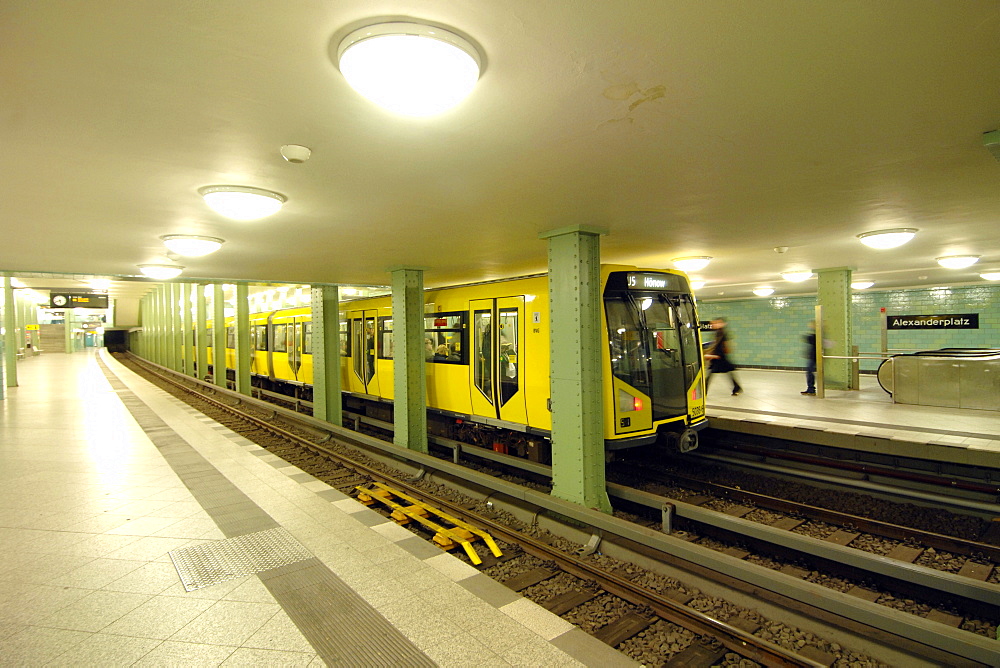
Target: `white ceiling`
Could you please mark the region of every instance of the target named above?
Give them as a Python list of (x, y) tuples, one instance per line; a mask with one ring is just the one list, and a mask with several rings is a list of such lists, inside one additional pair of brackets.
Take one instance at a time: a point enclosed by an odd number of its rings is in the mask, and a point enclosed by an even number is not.
[[(165, 261), (160, 235), (193, 232), (227, 239), (221, 252), (185, 261), (185, 278), (367, 284), (387, 284), (390, 266), (423, 266), (428, 287), (544, 271), (547, 247), (539, 232), (576, 224), (606, 227), (602, 260), (658, 267), (679, 256), (712, 255), (702, 298), (748, 296), (751, 288), (769, 283), (782, 295), (815, 291), (815, 282), (786, 284), (779, 271), (848, 266), (880, 287), (978, 282), (978, 272), (1000, 269), (1000, 165), (983, 146), (982, 133), (1000, 128), (1000, 2), (993, 0), (774, 1), (662, 0), (581, 3), (528, 0), (458, 1), (172, 0), (168, 2), (87, 0), (0, 0), (0, 271), (124, 276), (137, 274), (136, 264)], [(349, 88), (328, 56), (329, 45), (368, 18), (418, 18), (454, 28), (479, 43), (487, 64), (473, 95), (457, 109), (437, 118), (410, 120), (379, 110)], [(278, 215), (257, 222), (229, 222), (207, 208), (195, 190), (211, 183), (252, 185), (284, 193), (289, 201)], [(920, 228), (917, 238), (899, 250), (870, 251), (854, 238), (863, 231), (902, 226)], [(982, 262), (967, 270), (941, 270), (933, 258), (960, 253), (983, 255)], [(313, 158), (299, 166), (282, 160), (278, 147), (289, 142), (311, 147)]]

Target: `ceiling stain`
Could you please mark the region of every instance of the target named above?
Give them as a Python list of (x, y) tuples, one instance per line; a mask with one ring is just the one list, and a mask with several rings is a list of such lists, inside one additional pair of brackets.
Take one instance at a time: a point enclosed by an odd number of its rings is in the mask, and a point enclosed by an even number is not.
[(639, 98), (633, 101), (629, 106), (629, 110), (630, 112), (643, 103), (655, 100), (665, 96), (666, 88), (664, 85), (659, 85), (642, 91)]
[(612, 100), (626, 100), (636, 93), (640, 91), (639, 84), (634, 82), (611, 86), (607, 88), (603, 91), (603, 96)]

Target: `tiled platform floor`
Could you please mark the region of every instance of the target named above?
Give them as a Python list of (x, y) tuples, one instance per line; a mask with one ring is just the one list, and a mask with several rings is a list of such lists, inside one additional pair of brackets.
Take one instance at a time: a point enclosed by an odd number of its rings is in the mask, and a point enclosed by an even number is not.
[(712, 380), (708, 394), (708, 414), (714, 425), (721, 428), (893, 454), (1000, 468), (1000, 411), (993, 411), (894, 404), (891, 397), (881, 389), (874, 375), (861, 375), (861, 389), (857, 391), (827, 390), (824, 398), (800, 395), (806, 386), (804, 372), (738, 369), (736, 373), (743, 390), (742, 394), (731, 397), (732, 383), (726, 374)]
[[(462, 563), (178, 402), (108, 359), (107, 365), (122, 381), (113, 388), (93, 352), (42, 355), (18, 363), (19, 387), (9, 389), (0, 406), (0, 666), (267, 666), (368, 665), (523, 666), (634, 665), (625, 657)], [(280, 525), (315, 558), (281, 568), (308, 570), (307, 583), (283, 588), (275, 583), (296, 576), (281, 569), (236, 578), (190, 592), (184, 590), (168, 552), (237, 535), (242, 521)], [(218, 492), (183, 479), (192, 474), (232, 487), (243, 499), (240, 512), (226, 516), (203, 500)], [(355, 655), (352, 636), (374, 646), (396, 633), (400, 655)], [(123, 401), (144, 412), (145, 431)], [(220, 517), (238, 518), (239, 522), (219, 522)]]

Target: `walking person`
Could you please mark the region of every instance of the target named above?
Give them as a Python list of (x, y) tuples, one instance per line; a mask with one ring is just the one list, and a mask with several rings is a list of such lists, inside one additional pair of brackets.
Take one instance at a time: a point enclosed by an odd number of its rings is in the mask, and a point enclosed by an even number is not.
[(806, 367), (805, 371), (807, 384), (807, 389), (800, 394), (808, 396), (816, 396), (815, 374), (817, 367), (817, 338), (815, 330), (815, 321), (810, 321), (809, 326), (811, 331), (804, 335), (805, 345), (803, 350), (803, 354), (806, 359)]
[(715, 333), (715, 340), (704, 356), (709, 362), (708, 368), (709, 372), (706, 378), (706, 393), (713, 374), (728, 373), (733, 383), (732, 396), (737, 396), (743, 392), (735, 374), (736, 366), (730, 361), (729, 356), (731, 352), (730, 339), (726, 330), (726, 320), (722, 318), (717, 318), (711, 321), (711, 326)]

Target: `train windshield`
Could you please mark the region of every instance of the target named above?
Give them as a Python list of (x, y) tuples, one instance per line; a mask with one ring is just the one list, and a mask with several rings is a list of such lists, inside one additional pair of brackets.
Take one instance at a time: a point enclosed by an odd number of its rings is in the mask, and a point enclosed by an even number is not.
[(608, 325), (612, 373), (624, 382), (636, 388), (651, 398), (654, 421), (684, 415), (687, 410), (686, 393), (701, 367), (702, 359), (698, 343), (697, 322), (693, 301), (690, 295), (678, 292), (655, 292), (631, 289), (615, 290), (611, 281), (605, 295), (605, 307)]

